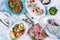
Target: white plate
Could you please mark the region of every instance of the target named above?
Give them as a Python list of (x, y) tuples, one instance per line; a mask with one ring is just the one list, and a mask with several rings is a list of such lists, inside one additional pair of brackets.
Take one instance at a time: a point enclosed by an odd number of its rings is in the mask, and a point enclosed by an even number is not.
[[(54, 34), (50, 33), (46, 27), (46, 25), (45, 27), (46, 33), (52, 38), (57, 38), (59, 37)], [(47, 20), (50, 19), (55, 19), (58, 24), (60, 25), (59, 20), (60, 22), (60, 19), (58, 19), (54, 17), (49, 17), (46, 21), (45, 25), (47, 24)]]
[(24, 37), (27, 33), (28, 29), (28, 27), (26, 23), (21, 21), (22, 22), (17, 22), (14, 24), (13, 25), (7, 32), (9, 32), (7, 34), (9, 38), (9, 40), (12, 40), (10, 36), (10, 34), (9, 34), (12, 29), (16, 24), (23, 23), (26, 28), (25, 33), (21, 36), (18, 38), (16, 39), (19, 40)]
[(42, 15), (38, 16), (34, 13), (30, 10), (32, 9), (29, 9), (27, 5), (28, 5), (28, 2), (26, 2), (30, 0), (25, 0), (25, 5), (28, 12), (31, 16), (35, 18), (39, 18), (45, 15), (45, 11), (46, 12), (44, 7), (41, 2), (38, 1), (40, 0), (34, 0), (37, 2), (35, 2), (37, 5), (38, 6), (44, 10), (44, 13)]

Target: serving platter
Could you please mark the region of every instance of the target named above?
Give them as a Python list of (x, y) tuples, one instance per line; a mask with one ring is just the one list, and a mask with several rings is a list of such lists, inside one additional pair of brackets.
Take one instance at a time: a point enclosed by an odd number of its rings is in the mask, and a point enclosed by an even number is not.
[[(39, 18), (45, 15), (46, 12), (44, 7), (41, 3), (41, 2), (38, 1), (40, 0), (35, 0), (35, 2), (30, 3), (30, 0), (25, 0), (25, 4), (27, 5), (25, 5), (28, 12), (31, 16), (35, 18)], [(42, 13), (36, 12), (35, 8), (36, 10), (36, 8), (33, 7), (37, 7), (37, 10), (41, 10), (40, 9), (44, 11)], [(29, 6), (30, 4), (31, 6), (32, 7)], [(39, 3), (39, 4), (38, 5), (38, 3)]]

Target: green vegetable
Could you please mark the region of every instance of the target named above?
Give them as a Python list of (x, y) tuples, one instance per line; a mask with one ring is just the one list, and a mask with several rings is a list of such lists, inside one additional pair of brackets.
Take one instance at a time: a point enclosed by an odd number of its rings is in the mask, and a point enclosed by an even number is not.
[(14, 8), (14, 5), (11, 5), (11, 8)]
[(36, 38), (34, 37), (32, 37), (32, 40), (36, 40)]
[(11, 39), (13, 40), (17, 40), (16, 37), (14, 38)]
[(13, 31), (16, 31), (18, 29), (15, 27), (14, 26)]
[(52, 7), (49, 9), (49, 13), (52, 15), (55, 15), (57, 12), (58, 11), (56, 7)]
[(24, 32), (24, 30), (19, 30), (19, 33)]

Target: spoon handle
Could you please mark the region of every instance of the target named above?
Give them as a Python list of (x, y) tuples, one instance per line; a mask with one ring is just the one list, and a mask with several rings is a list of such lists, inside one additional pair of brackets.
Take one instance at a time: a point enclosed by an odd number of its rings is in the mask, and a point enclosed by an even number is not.
[(7, 25), (0, 19), (0, 23), (1, 21), (5, 26), (10, 27)]
[(31, 22), (32, 23), (34, 24), (34, 22), (28, 17), (26, 13), (24, 13), (25, 15)]

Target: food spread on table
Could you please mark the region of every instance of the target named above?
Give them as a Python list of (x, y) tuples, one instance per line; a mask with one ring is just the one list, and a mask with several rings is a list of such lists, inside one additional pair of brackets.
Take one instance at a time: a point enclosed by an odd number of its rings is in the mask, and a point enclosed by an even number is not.
[[(59, 11), (60, 7), (55, 5), (56, 2), (59, 3), (55, 0), (56, 1), (52, 0), (5, 0), (5, 3), (1, 3), (6, 5), (1, 7), (4, 9), (1, 10), (0, 8), (0, 12), (3, 11), (1, 12), (5, 12), (5, 14), (3, 13), (0, 13), (0, 17), (0, 21), (3, 25), (1, 25), (1, 26), (5, 25), (3, 26), (7, 28), (6, 29), (4, 28), (3, 30), (7, 31), (3, 33), (6, 33), (9, 39), (9, 40), (29, 40), (29, 39), (26, 39), (29, 37), (25, 35), (28, 35), (29, 35), (30, 40), (41, 40), (45, 40), (45, 38), (50, 37), (52, 36), (49, 35), (55, 35), (53, 36), (52, 37), (57, 36), (55, 37), (60, 38), (60, 29), (59, 31), (60, 27), (60, 22), (59, 24), (60, 21), (59, 16), (60, 18), (59, 14), (60, 16), (60, 9)], [(15, 13), (15, 15), (12, 14)], [(25, 39), (24, 39), (24, 35), (25, 37)], [(22, 23), (17, 23), (20, 22)], [(21, 14), (18, 14), (19, 13)], [(1, 15), (2, 14), (2, 17)]]

